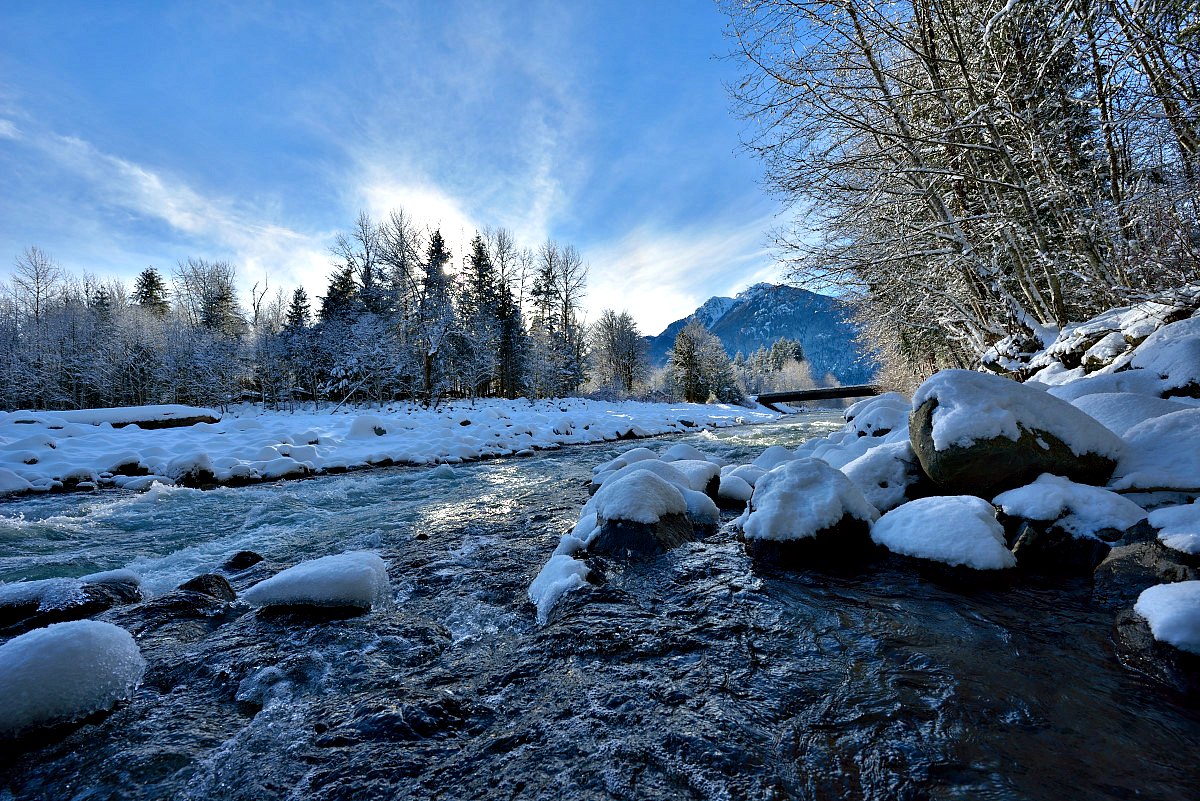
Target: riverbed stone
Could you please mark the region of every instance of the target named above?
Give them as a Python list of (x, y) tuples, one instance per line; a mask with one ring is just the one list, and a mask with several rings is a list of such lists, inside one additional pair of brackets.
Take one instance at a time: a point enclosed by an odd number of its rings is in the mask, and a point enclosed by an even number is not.
[(1114, 623), (1113, 641), (1118, 658), (1123, 665), (1167, 687), (1190, 697), (1200, 697), (1200, 655), (1189, 653), (1155, 639), (1147, 621), (1131, 609), (1124, 609), (1117, 616)]
[[(916, 408), (911, 415), (909, 425), (910, 441), (925, 474), (947, 494), (963, 494), (992, 497), (1001, 492), (1031, 483), (1042, 473), (1052, 473), (1084, 484), (1105, 485), (1116, 467), (1116, 461), (1105, 455), (1094, 453), (1075, 454), (1060, 438), (1047, 431), (1022, 427), (1016, 441), (1003, 436), (975, 441), (965, 446), (954, 445), (942, 450), (935, 449), (933, 435), (933, 416), (938, 404), (937, 398), (930, 398)], [(1037, 390), (1030, 389), (1039, 396), (1032, 401), (1070, 405)]]
[(254, 551), (244, 550), (236, 553), (227, 559), (223, 565), (223, 569), (232, 572), (240, 572), (264, 560), (262, 556)]
[(743, 537), (746, 552), (756, 562), (786, 569), (797, 569), (862, 562), (879, 553), (879, 548), (871, 540), (869, 522), (847, 514), (836, 524), (819, 530), (809, 536), (784, 540)]
[(1021, 524), (1012, 549), (1020, 571), (1048, 575), (1071, 575), (1090, 576), (1109, 553), (1112, 546), (1097, 538), (1073, 535), (1057, 525), (1032, 521)]
[(178, 590), (202, 594), (218, 600), (231, 602), (236, 600), (236, 593), (228, 580), (219, 575), (210, 573), (197, 576), (178, 586)]
[(70, 602), (56, 605), (52, 608), (43, 609), (39, 598), (18, 602), (0, 603), (0, 634), (14, 636), (56, 623), (90, 618), (114, 607), (134, 603), (142, 599), (141, 590), (137, 583), (130, 581), (109, 580), (80, 585), (78, 596)]

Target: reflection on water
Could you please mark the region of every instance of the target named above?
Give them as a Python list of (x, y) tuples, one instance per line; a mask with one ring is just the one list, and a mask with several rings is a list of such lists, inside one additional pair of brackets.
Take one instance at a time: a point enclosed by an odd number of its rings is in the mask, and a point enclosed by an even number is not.
[[(29, 578), (132, 565), (159, 594), (246, 547), (264, 554), (268, 562), (235, 585), (306, 558), (357, 548), (378, 548), (388, 561), (395, 604), (360, 618), (318, 621), (244, 613), (224, 622), (164, 616), (147, 607), (108, 612), (108, 619), (134, 629), (151, 668), (135, 700), (108, 717), (25, 752), (0, 756), (0, 797), (31, 798), (487, 798), (922, 799), (1191, 798), (1200, 774), (1194, 755), (1200, 724), (1196, 711), (1119, 668), (1107, 643), (1112, 616), (1091, 607), (1085, 583), (1035, 584), (966, 593), (933, 583), (886, 559), (855, 574), (755, 571), (728, 532), (627, 569), (612, 568), (605, 585), (573, 593), (548, 627), (537, 628), (524, 591), (586, 498), (591, 467), (634, 445), (667, 446), (653, 442), (575, 448), (445, 470), (389, 469), (250, 488), (31, 498), (0, 506), (0, 576)], [(837, 426), (835, 414), (817, 418), (673, 438), (732, 459), (747, 461), (771, 443), (795, 444)]]

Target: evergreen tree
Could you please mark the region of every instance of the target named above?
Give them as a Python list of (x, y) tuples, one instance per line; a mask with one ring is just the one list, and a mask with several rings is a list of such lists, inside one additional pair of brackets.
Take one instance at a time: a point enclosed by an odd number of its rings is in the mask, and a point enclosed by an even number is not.
[(301, 330), (307, 328), (310, 323), (310, 306), (307, 294), (303, 287), (297, 287), (293, 292), (291, 300), (286, 313), (285, 322), (285, 329), (292, 330)]
[(681, 329), (668, 356), (667, 376), (676, 393), (686, 402), (737, 402), (743, 399), (737, 384), (732, 364), (719, 339), (695, 319)]
[(319, 315), (322, 322), (328, 322), (335, 319), (340, 319), (344, 320), (352, 316), (355, 310), (355, 300), (358, 293), (358, 286), (355, 280), (353, 267), (348, 265), (332, 273), (326, 295), (322, 299)]
[(163, 318), (170, 312), (170, 304), (168, 300), (168, 289), (162, 276), (153, 267), (149, 267), (138, 275), (133, 288), (132, 301), (137, 305), (156, 317)]
[(453, 332), (455, 320), (449, 278), (445, 270), (451, 259), (451, 253), (446, 247), (439, 230), (435, 230), (430, 238), (425, 259), (415, 343), (422, 367), (422, 383), (426, 405), (433, 406), (446, 387), (448, 343)]

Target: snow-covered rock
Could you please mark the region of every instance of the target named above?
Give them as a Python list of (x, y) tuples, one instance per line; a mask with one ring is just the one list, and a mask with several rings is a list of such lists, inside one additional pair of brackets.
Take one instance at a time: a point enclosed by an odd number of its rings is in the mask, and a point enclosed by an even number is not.
[(882, 436), (894, 430), (906, 430), (911, 404), (906, 397), (896, 392), (890, 392), (882, 395), (865, 399), (854, 404), (845, 410), (844, 416), (849, 428), (859, 436)]
[(89, 617), (117, 605), (131, 603), (141, 599), (140, 577), (131, 570), (122, 569), (92, 574), (78, 578), (66, 577), (4, 583), (0, 583), (0, 632), (18, 633), (50, 624)]
[(360, 551), (327, 556), (300, 563), (254, 585), (245, 591), (243, 598), (251, 604), (260, 607), (293, 606), (351, 607), (365, 610), (386, 599), (389, 586), (386, 563), (377, 553)]
[(1125, 435), (1127, 446), (1117, 467), (1110, 486), (1115, 489), (1135, 489), (1200, 490), (1200, 408), (1190, 408), (1152, 418), (1130, 428)]
[(914, 452), (908, 440), (884, 443), (877, 446), (840, 468), (862, 491), (867, 500), (880, 511), (887, 511), (900, 505), (909, 499), (909, 488), (920, 484), (924, 477)]
[(1056, 475), (1042, 474), (1033, 483), (997, 495), (992, 502), (1008, 516), (1027, 520), (1054, 523), (1072, 536), (1094, 538), (1104, 530), (1124, 531), (1145, 518), (1147, 514), (1140, 506), (1113, 492), (1101, 488), (1076, 483)]
[(779, 465), (797, 459), (796, 455), (790, 450), (782, 446), (776, 445), (772, 445), (767, 448), (753, 461), (753, 465), (764, 470), (771, 470)]
[(756, 484), (748, 508), (742, 519), (743, 537), (750, 555), (771, 561), (802, 562), (808, 556), (854, 557), (869, 548), (866, 536), (869, 524), (880, 514), (866, 499), (860, 489), (841, 472), (816, 459), (785, 461), (761, 477)]
[(1156, 330), (1134, 351), (1129, 360), (1132, 367), (1149, 371), (1162, 377), (1164, 394), (1200, 396), (1200, 315), (1166, 325)]
[(875, 522), (870, 531), (873, 541), (897, 554), (980, 570), (1000, 570), (1016, 567), (1016, 559), (1006, 546), (1003, 526), (996, 520), (994, 508), (986, 500), (971, 496), (934, 496), (911, 501), (886, 513)]
[(689, 506), (684, 489), (659, 475), (657, 471), (645, 468), (652, 465), (670, 468), (666, 463), (646, 460), (621, 469), (631, 472), (615, 476), (603, 484), (584, 511), (595, 515), (597, 530), (587, 545), (589, 552), (615, 556), (644, 556), (662, 553), (694, 538), (694, 531), (688, 517)]
[(1172, 584), (1162, 584), (1151, 587), (1142, 592), (1133, 610), (1147, 621), (1155, 639), (1192, 654), (1200, 655), (1200, 581), (1186, 581)]
[(659, 458), (663, 461), (670, 462), (688, 460), (714, 462), (715, 460), (709, 455), (691, 445), (684, 443), (676, 443), (664, 451)]
[(1104, 425), (1108, 429), (1121, 436), (1125, 436), (1130, 429), (1147, 420), (1190, 408), (1182, 403), (1143, 394), (1123, 392), (1119, 393), (1096, 393), (1083, 396), (1071, 402), (1077, 407)]
[(146, 664), (133, 637), (124, 629), (108, 623), (93, 621), (72, 621), (52, 625), (23, 634), (0, 646), (0, 735), (15, 736), (39, 726), (75, 720), (110, 708), (115, 704), (130, 697), (145, 672)]
[(555, 554), (543, 567), (528, 589), (528, 599), (536, 606), (538, 623), (544, 625), (554, 605), (569, 591), (586, 586), (589, 569), (583, 562), (568, 555)]
[(1067, 402), (1050, 395), (1042, 389), (997, 376), (963, 370), (945, 370), (928, 379), (914, 395), (910, 431), (911, 442), (925, 473), (940, 486), (965, 494), (988, 495), (1030, 482), (1041, 473), (1049, 472), (1085, 483), (1104, 484), (1124, 450), (1121, 439), (1094, 419)]
[(4, 468), (0, 468), (0, 496), (8, 494), (13, 494), (27, 492), (33, 489), (33, 485), (29, 482), (9, 469)]
[(1188, 504), (1161, 508), (1149, 513), (1149, 523), (1159, 530), (1157, 539), (1168, 548), (1193, 557), (1200, 556), (1200, 500)]

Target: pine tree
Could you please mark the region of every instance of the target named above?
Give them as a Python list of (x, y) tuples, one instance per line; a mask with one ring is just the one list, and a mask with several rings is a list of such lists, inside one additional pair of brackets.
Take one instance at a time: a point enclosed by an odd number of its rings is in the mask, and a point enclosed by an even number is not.
[(345, 319), (351, 317), (355, 310), (355, 299), (358, 293), (358, 286), (355, 280), (353, 266), (346, 266), (332, 273), (326, 295), (323, 297), (319, 314), (321, 321), (326, 322), (336, 319)]
[(743, 395), (737, 385), (732, 363), (719, 339), (709, 331), (698, 320), (693, 320), (681, 329), (668, 356), (667, 376), (676, 393), (686, 402), (739, 402)]
[(294, 330), (301, 330), (307, 328), (310, 323), (310, 306), (307, 294), (303, 287), (297, 287), (292, 294), (292, 298), (286, 313), (285, 322), (285, 329)]
[(163, 318), (170, 312), (169, 293), (163, 277), (153, 267), (149, 267), (138, 275), (133, 288), (132, 301), (137, 305), (156, 317)]
[(417, 335), (415, 341), (422, 367), (423, 390), (426, 404), (432, 407), (445, 387), (447, 360), (446, 346), (454, 328), (454, 315), (449, 278), (445, 270), (451, 259), (451, 253), (446, 247), (439, 230), (435, 230), (431, 236), (427, 249), (418, 314)]

